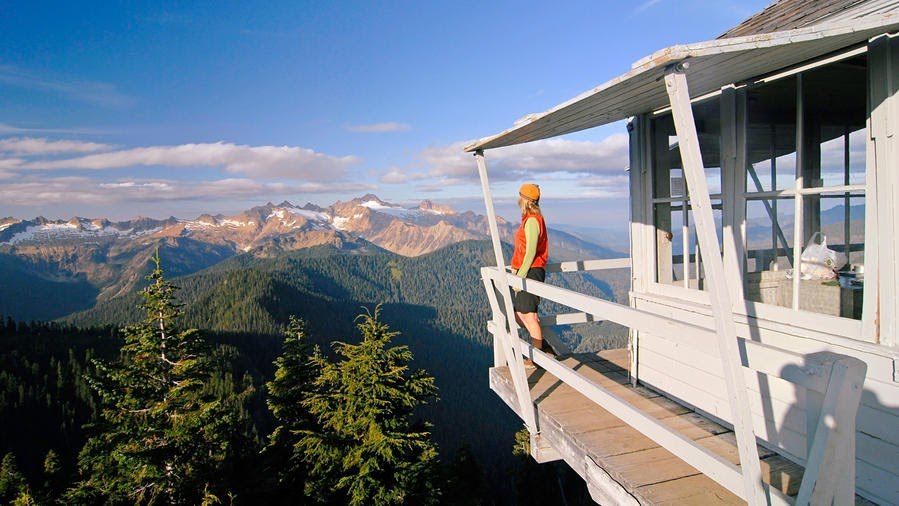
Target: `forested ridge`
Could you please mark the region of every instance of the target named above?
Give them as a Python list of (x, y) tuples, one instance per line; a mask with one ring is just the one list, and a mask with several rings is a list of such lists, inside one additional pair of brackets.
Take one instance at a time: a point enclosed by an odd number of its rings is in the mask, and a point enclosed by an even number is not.
[[(200, 329), (228, 368), (220, 388), (247, 392), (241, 406), (247, 416), (246, 439), (259, 446), (277, 425), (266, 405), (266, 384), (275, 374), (274, 360), (282, 350), (283, 333), (293, 314), (305, 322), (305, 335), (328, 356), (334, 341), (354, 342), (357, 338), (356, 316), (380, 303), (380, 320), (398, 333), (394, 343), (411, 348), (414, 366), (434, 376), (439, 398), (415, 410), (421, 419), (430, 421), (444, 471), (465, 474), (468, 501), (447, 489), (446, 503), (487, 504), (515, 497), (511, 469), (519, 473), (550, 473), (541, 478), (555, 484), (555, 468), (534, 471), (520, 458), (511, 456), (512, 436), (521, 423), (488, 389), (486, 375), (492, 359), (485, 325), (489, 315), (478, 268), (492, 259), (487, 242), (475, 241), (456, 244), (429, 255), (407, 258), (384, 252), (350, 253), (324, 247), (301, 250), (271, 258), (234, 257), (198, 273), (176, 279), (179, 300), (184, 301), (183, 327)], [(42, 436), (49, 442), (28, 447), (27, 437), (10, 436), (3, 440), (0, 452), (16, 454), (18, 465), (33, 484), (49, 480), (43, 467), (47, 451), (53, 450), (61, 461), (62, 474), (73, 472), (74, 458), (86, 435), (82, 425), (97, 420), (96, 400), (83, 380), (95, 357), (115, 358), (122, 338), (115, 329), (142, 319), (139, 294), (117, 298), (66, 319), (64, 324), (17, 325), (9, 320), (4, 327), (2, 398), (3, 434), (35, 434), (34, 441)], [(570, 275), (552, 281), (601, 296), (608, 287), (590, 276)], [(564, 335), (574, 347), (604, 334), (597, 325)], [(240, 465), (259, 469), (254, 455)], [(24, 428), (33, 417), (48, 421)], [(519, 497), (540, 497), (530, 490)], [(262, 494), (248, 487), (242, 494)], [(59, 433), (59, 438), (46, 437), (48, 431)], [(530, 478), (531, 488), (543, 482)], [(529, 505), (529, 498), (517, 502)]]

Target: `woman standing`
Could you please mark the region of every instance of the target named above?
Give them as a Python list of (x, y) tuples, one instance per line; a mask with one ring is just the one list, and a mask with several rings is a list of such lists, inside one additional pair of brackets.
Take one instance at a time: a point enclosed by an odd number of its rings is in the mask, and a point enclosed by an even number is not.
[[(548, 257), (547, 229), (539, 206), (540, 190), (536, 184), (527, 183), (520, 186), (518, 203), (521, 210), (521, 224), (514, 237), (514, 248), (511, 264), (514, 273), (520, 277), (543, 282), (545, 278), (545, 268)], [(537, 313), (540, 297), (524, 291), (517, 291), (513, 303), (517, 322), (529, 332), (532, 340), (532, 346), (537, 349), (543, 349), (543, 337)]]

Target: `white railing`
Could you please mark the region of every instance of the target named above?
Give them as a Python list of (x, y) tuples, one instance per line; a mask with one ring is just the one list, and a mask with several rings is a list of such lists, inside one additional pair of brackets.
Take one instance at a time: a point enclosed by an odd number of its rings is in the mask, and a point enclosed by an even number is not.
[[(494, 336), (495, 366), (509, 365), (520, 371), (522, 356), (530, 356), (536, 364), (741, 498), (748, 499), (741, 468), (732, 464), (657, 420), (561, 362), (520, 342), (515, 324), (507, 319), (506, 308), (510, 307), (511, 288), (523, 290), (578, 311), (541, 318), (545, 326), (594, 321), (609, 320), (640, 332), (646, 332), (674, 339), (689, 337), (691, 345), (715, 349), (718, 337), (712, 329), (669, 318), (544, 283), (512, 276), (494, 267), (483, 267), (481, 271), (493, 316), (487, 327)], [(864, 362), (851, 357), (834, 354), (801, 355), (745, 339), (738, 339), (742, 366), (769, 375), (780, 377), (806, 389), (811, 400), (806, 407), (809, 418), (818, 420), (808, 454), (805, 474), (798, 494), (795, 500), (774, 487), (763, 485), (768, 504), (854, 503), (855, 477), (855, 417), (861, 396), (866, 369)], [(547, 272), (570, 272), (629, 267), (629, 258), (561, 263), (547, 266)], [(522, 349), (517, 364), (509, 364), (508, 355), (499, 350)], [(527, 387), (527, 383), (515, 382), (517, 399), (530, 399), (530, 393), (517, 390)], [(556, 350), (564, 349), (551, 332), (545, 335)], [(534, 413), (535, 406), (520, 406), (520, 413)]]

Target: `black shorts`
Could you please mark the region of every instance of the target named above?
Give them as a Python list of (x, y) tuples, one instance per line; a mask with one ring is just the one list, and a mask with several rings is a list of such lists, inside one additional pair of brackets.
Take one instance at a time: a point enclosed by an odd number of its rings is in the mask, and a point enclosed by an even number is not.
[[(514, 294), (513, 305), (515, 311), (521, 313), (536, 313), (540, 301), (540, 297), (524, 291), (520, 291)], [(532, 267), (528, 271), (526, 278), (542, 282), (545, 280), (545, 269)]]

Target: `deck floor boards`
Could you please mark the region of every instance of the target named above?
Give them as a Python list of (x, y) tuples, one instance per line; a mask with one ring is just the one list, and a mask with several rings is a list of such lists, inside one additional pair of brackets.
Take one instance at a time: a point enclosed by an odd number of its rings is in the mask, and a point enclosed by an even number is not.
[[(554, 448), (565, 448), (569, 453), (563, 456), (576, 471), (585, 476), (584, 459), (591, 459), (636, 500), (642, 504), (745, 504), (739, 498), (607, 411), (591, 401), (541, 368), (527, 369), (529, 386), (536, 406), (542, 435)], [(590, 354), (563, 355), (559, 360), (589, 379), (730, 462), (740, 464), (733, 431), (645, 387), (634, 387), (629, 384), (627, 367), (629, 363), (627, 350), (622, 349)], [(759, 446), (762, 472), (764, 480), (791, 495), (797, 494), (803, 468)], [(513, 409), (514, 391), (507, 367), (498, 367), (491, 370), (491, 386)]]

